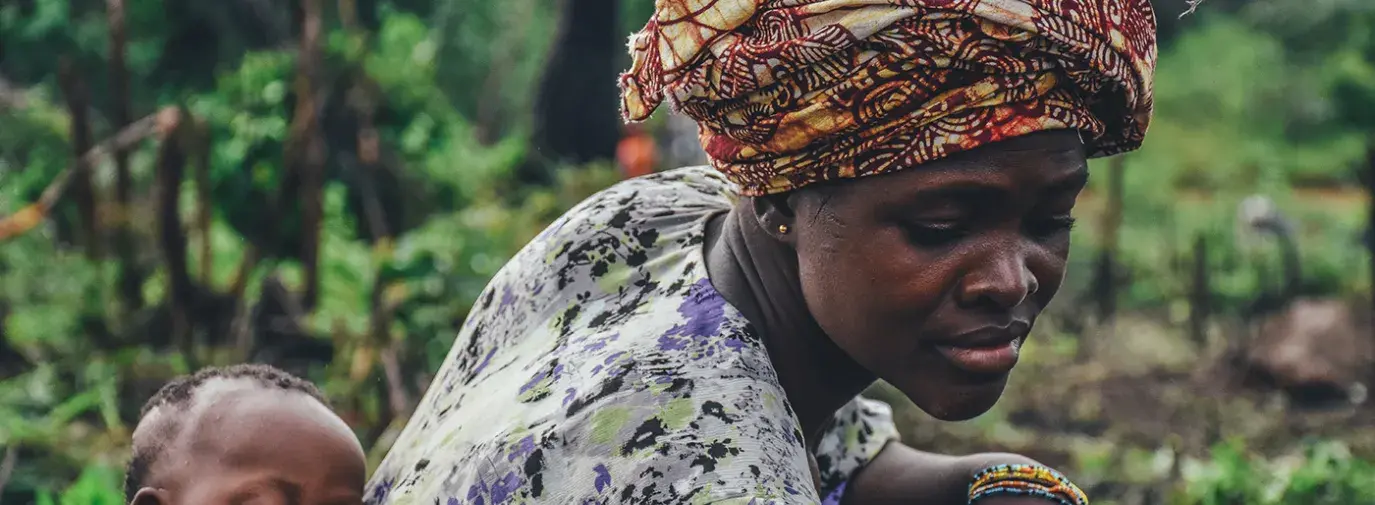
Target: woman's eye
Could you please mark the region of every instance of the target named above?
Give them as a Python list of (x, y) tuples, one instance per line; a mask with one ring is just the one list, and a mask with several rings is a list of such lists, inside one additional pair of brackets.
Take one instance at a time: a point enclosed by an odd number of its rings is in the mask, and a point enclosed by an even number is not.
[(1068, 216), (1057, 216), (1031, 220), (1027, 222), (1027, 230), (1028, 234), (1036, 238), (1044, 239), (1054, 237), (1072, 230), (1076, 222), (1075, 218)]
[(946, 245), (957, 241), (966, 235), (967, 229), (957, 223), (951, 222), (943, 222), (941, 223), (912, 223), (905, 226), (906, 231), (911, 241), (918, 246), (930, 247)]

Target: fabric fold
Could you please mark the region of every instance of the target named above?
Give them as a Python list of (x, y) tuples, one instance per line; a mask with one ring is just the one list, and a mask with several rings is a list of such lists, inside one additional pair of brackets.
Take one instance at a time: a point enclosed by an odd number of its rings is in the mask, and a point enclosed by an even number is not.
[(784, 192), (822, 181), (873, 175), (910, 167), (1007, 138), (1051, 129), (1077, 129), (1083, 132), (1091, 157), (1115, 154), (1140, 147), (1150, 121), (1156, 48), (1154, 14), (1147, 0), (658, 0), (654, 18), (629, 40), (633, 65), (621, 78), (624, 117), (629, 121), (645, 120), (666, 100), (698, 123), (700, 140), (713, 166), (752, 196)]

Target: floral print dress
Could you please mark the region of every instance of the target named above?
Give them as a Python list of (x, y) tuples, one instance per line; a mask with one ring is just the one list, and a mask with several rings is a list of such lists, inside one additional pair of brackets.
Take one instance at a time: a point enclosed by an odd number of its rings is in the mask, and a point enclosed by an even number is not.
[(814, 504), (837, 503), (849, 478), (897, 436), (888, 406), (858, 397), (840, 410), (816, 447), (822, 493), (815, 488), (802, 434), (756, 329), (714, 289), (707, 276), (703, 247), (707, 219), (731, 208), (735, 188), (714, 170), (698, 166), (625, 181), (580, 203), (526, 246), (491, 281), (465, 323), (441, 369), (408, 424), (368, 485), (368, 505), (643, 504)]

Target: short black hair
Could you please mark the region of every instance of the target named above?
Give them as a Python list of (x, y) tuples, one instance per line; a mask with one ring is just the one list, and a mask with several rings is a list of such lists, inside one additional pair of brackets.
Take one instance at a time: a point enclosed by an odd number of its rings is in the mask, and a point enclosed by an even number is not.
[[(327, 400), (314, 384), (277, 368), (262, 364), (241, 364), (227, 367), (215, 367), (202, 369), (193, 374), (177, 377), (162, 387), (145, 403), (140, 412), (140, 423), (154, 408), (167, 408), (178, 414), (183, 413), (201, 386), (214, 379), (252, 379), (264, 388), (300, 392), (328, 406)], [(132, 456), (127, 466), (124, 485), (125, 503), (130, 503), (144, 483), (152, 466), (168, 445), (159, 440), (151, 444), (134, 444)], [(168, 433), (175, 433), (182, 421), (179, 415), (163, 418), (168, 424)]]

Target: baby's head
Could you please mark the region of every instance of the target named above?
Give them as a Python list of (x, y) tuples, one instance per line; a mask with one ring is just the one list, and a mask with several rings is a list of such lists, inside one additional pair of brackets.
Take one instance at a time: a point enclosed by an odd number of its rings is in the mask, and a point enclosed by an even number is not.
[(125, 485), (126, 500), (133, 505), (226, 505), (243, 503), (293, 505), (360, 505), (366, 476), (364, 451), (349, 427), (329, 409), (318, 390), (308, 382), (274, 368), (261, 365), (239, 365), (226, 368), (206, 369), (167, 384), (145, 405), (133, 437), (133, 457), (128, 466)]

